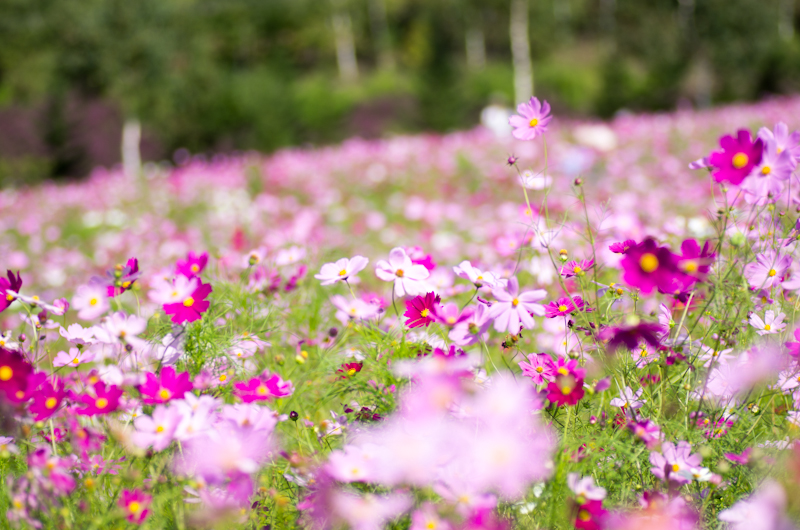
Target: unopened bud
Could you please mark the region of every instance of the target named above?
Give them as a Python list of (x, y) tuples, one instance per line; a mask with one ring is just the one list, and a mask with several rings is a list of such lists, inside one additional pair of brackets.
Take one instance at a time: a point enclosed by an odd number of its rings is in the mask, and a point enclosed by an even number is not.
[(299, 416), (299, 414), (295, 411), (291, 411), (289, 415), (289, 419), (295, 422), (298, 420)]

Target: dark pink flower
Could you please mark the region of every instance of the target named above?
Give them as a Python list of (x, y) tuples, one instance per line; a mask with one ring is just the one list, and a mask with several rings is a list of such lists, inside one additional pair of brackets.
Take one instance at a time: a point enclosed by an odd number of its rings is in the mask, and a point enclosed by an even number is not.
[(413, 264), (422, 265), (429, 271), (433, 270), (437, 265), (430, 254), (426, 254), (422, 248), (418, 246), (410, 247), (405, 249), (408, 256)]
[(608, 340), (607, 346), (608, 352), (612, 353), (624, 345), (627, 349), (632, 350), (643, 341), (651, 346), (656, 347), (660, 345), (660, 336), (663, 332), (664, 328), (661, 324), (645, 322), (638, 322), (619, 326), (609, 326), (602, 329), (598, 336), (602, 340)]
[(567, 297), (563, 297), (549, 304), (545, 305), (545, 316), (548, 318), (554, 318), (558, 316), (563, 316), (571, 313), (576, 310), (581, 311), (585, 310), (592, 311), (585, 304), (581, 297), (575, 296), (571, 298)]
[(139, 386), (139, 390), (142, 395), (142, 399), (145, 404), (155, 404), (164, 403), (174, 399), (182, 399), (185, 393), (192, 391), (194, 387), (190, 379), (190, 375), (187, 371), (177, 374), (172, 366), (163, 368), (159, 377), (152, 373), (147, 373), (145, 383)]
[(4, 311), (16, 298), (14, 294), (8, 292), (18, 293), (22, 285), (22, 281), (18, 270), (15, 277), (13, 272), (7, 269), (7, 277), (8, 279), (0, 277), (0, 312)]
[(599, 530), (603, 528), (602, 521), (607, 512), (602, 506), (602, 500), (591, 500), (578, 507), (575, 522), (575, 528), (581, 530)]
[(198, 255), (191, 251), (190, 251), (186, 259), (177, 261), (175, 270), (177, 274), (183, 275), (189, 278), (199, 276), (205, 268), (208, 262), (208, 252)]
[(789, 354), (797, 359), (800, 359), (800, 327), (793, 332), (796, 342), (790, 342), (784, 343), (789, 350)]
[(637, 421), (632, 421), (627, 424), (627, 426), (635, 436), (639, 439), (650, 449), (654, 449), (664, 438), (659, 426), (655, 423), (648, 419)]
[(729, 135), (723, 136), (720, 140), (721, 151), (714, 151), (709, 158), (709, 164), (714, 167), (713, 176), (717, 182), (729, 182), (733, 185), (739, 185), (761, 161), (763, 154), (763, 142), (760, 138), (754, 141), (749, 131), (742, 129), (737, 132), (737, 138)]
[(119, 406), (119, 400), (124, 391), (113, 384), (108, 386), (102, 381), (97, 381), (93, 386), (93, 391), (88, 392), (80, 397), (78, 401), (84, 404), (84, 408), (77, 410), (77, 414), (81, 415), (92, 416), (102, 414), (107, 414), (116, 410)]
[(202, 315), (208, 308), (210, 304), (205, 298), (212, 292), (212, 288), (210, 284), (202, 284), (201, 282), (192, 294), (181, 302), (171, 303), (163, 305), (164, 312), (168, 315), (173, 315), (171, 319), (173, 323), (180, 324), (186, 322), (192, 322), (200, 319)]
[(283, 381), (277, 373), (270, 376), (268, 372), (264, 372), (259, 377), (253, 378), (247, 382), (238, 382), (234, 384), (234, 394), (247, 403), (255, 401), (265, 400), (289, 396), (293, 393), (293, 386), (291, 381)]
[(337, 370), (337, 373), (341, 373), (343, 374), (341, 378), (344, 379), (350, 376), (352, 376), (361, 371), (363, 367), (363, 362), (354, 362), (352, 363), (346, 363), (341, 365), (340, 369)]
[(143, 524), (149, 513), (149, 507), (153, 497), (139, 490), (128, 490), (126, 489), (122, 491), (118, 504), (125, 511), (127, 520), (136, 524)]
[(638, 288), (644, 293), (650, 293), (655, 287), (667, 292), (672, 292), (676, 279), (684, 276), (677, 266), (679, 257), (671, 252), (667, 247), (659, 247), (654, 239), (648, 237), (645, 241), (627, 251), (620, 264), (623, 270), (623, 278), (625, 282), (634, 287)]
[(736, 464), (743, 465), (747, 465), (750, 463), (750, 459), (752, 451), (752, 448), (746, 448), (741, 454), (731, 453), (724, 453), (725, 458), (732, 462)]
[(558, 374), (553, 382), (549, 383), (547, 389), (547, 399), (558, 406), (573, 405), (577, 404), (584, 396), (583, 379), (571, 374), (564, 375)]
[(140, 274), (137, 258), (130, 258), (127, 262), (125, 266), (118, 264), (111, 270), (106, 273), (109, 278), (110, 283), (107, 287), (107, 297), (113, 297), (118, 296), (131, 288), (135, 281), (139, 278)]
[(33, 403), (29, 406), (29, 410), (34, 416), (34, 421), (42, 421), (48, 419), (57, 411), (67, 394), (64, 389), (64, 385), (62, 379), (56, 378), (54, 385), (47, 378), (36, 390), (33, 394)]
[(614, 253), (621, 254), (627, 254), (628, 250), (636, 246), (638, 244), (633, 240), (626, 240), (622, 242), (615, 242), (609, 246), (609, 250)]
[(435, 308), (441, 301), (440, 296), (433, 292), (428, 292), (427, 294), (417, 296), (410, 300), (405, 300), (406, 309), (404, 316), (408, 317), (406, 324), (409, 328), (422, 327), (428, 327), (433, 320)]
[(4, 392), (9, 399), (14, 400), (17, 394), (21, 391), (24, 395), (27, 388), (29, 375), (33, 372), (33, 368), (22, 356), (19, 352), (10, 350), (0, 347), (0, 392)]

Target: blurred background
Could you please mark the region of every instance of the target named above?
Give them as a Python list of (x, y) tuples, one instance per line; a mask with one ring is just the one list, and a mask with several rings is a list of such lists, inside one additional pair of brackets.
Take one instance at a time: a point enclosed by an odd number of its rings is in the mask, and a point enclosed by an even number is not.
[(144, 160), (171, 160), (191, 152), (271, 151), (285, 146), (330, 144), (355, 135), (367, 138), (419, 131), (441, 132), (474, 127), (486, 106), (509, 107), (533, 94), (550, 101), (559, 117), (608, 117), (620, 112), (697, 108), (737, 100), (750, 100), (800, 91), (800, 40), (795, 32), (800, 6), (793, 0), (5, 0), (0, 3), (0, 186), (34, 183), (47, 178), (85, 176), (94, 166), (119, 164), (122, 141), (139, 142)]

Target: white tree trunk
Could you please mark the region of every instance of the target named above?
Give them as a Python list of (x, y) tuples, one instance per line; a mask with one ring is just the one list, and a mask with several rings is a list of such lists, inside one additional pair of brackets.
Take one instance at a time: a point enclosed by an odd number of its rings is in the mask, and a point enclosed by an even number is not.
[(780, 10), (778, 26), (779, 36), (785, 41), (791, 41), (794, 36), (794, 21), (795, 9), (794, 0), (781, 0), (780, 5)]
[(530, 46), (528, 32), (528, 0), (511, 0), (510, 34), (512, 58), (514, 73), (514, 97), (517, 104), (528, 100), (533, 94), (533, 72), (530, 54)]
[(477, 71), (482, 70), (485, 66), (486, 61), (485, 40), (483, 30), (479, 28), (474, 27), (467, 30), (466, 35), (466, 53), (467, 65), (470, 70)]
[(337, 61), (340, 77), (344, 81), (349, 82), (358, 78), (358, 67), (351, 21), (350, 14), (343, 10), (336, 10), (333, 15), (332, 22), (334, 33)]
[(137, 178), (141, 170), (140, 144), (141, 132), (141, 127), (139, 121), (135, 119), (130, 119), (125, 122), (123, 127), (121, 153), (124, 173), (127, 178), (132, 180)]

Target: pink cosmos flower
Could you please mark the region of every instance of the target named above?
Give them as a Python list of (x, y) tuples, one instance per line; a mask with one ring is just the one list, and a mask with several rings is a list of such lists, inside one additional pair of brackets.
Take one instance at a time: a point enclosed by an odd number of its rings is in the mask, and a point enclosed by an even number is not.
[[(454, 343), (460, 346), (469, 346), (480, 342), (482, 337), (485, 340), (488, 335), (487, 331), (492, 322), (489, 308), (483, 304), (478, 304), (470, 313), (467, 318), (456, 323), (453, 327), (448, 336)], [(468, 312), (466, 308), (461, 317)]]
[(783, 183), (789, 179), (796, 165), (796, 161), (792, 157), (789, 151), (778, 152), (777, 147), (774, 141), (767, 141), (765, 146), (761, 163), (754, 168), (751, 176), (742, 185), (749, 203), (765, 204), (770, 199), (776, 199), (785, 187)]
[(751, 325), (757, 329), (756, 333), (759, 335), (774, 334), (778, 333), (786, 327), (786, 325), (783, 321), (785, 314), (781, 312), (776, 315), (774, 311), (770, 310), (766, 310), (763, 321), (756, 313), (751, 314), (749, 320), (750, 325)]
[(182, 419), (181, 411), (176, 406), (168, 406), (160, 405), (155, 407), (152, 416), (143, 415), (137, 416), (134, 420), (134, 424), (136, 431), (132, 436), (132, 440), (135, 445), (142, 448), (147, 448), (152, 446), (155, 451), (161, 451), (167, 448), (175, 437), (176, 430)]
[(638, 288), (644, 293), (650, 293), (655, 287), (670, 293), (674, 285), (674, 280), (683, 274), (678, 269), (677, 265), (679, 257), (671, 252), (667, 247), (659, 247), (653, 238), (647, 238), (646, 240), (627, 251), (620, 264), (623, 270), (623, 280), (630, 285)]
[(404, 316), (408, 317), (405, 323), (409, 328), (426, 327), (430, 325), (434, 320), (434, 313), (441, 300), (440, 296), (433, 292), (428, 292), (427, 294), (414, 297), (413, 299), (405, 301), (406, 309)]
[(566, 278), (569, 278), (575, 276), (580, 276), (593, 267), (594, 263), (594, 259), (588, 259), (590, 260), (571, 261), (562, 266), (559, 273)]
[(702, 461), (702, 457), (699, 453), (691, 454), (691, 444), (685, 441), (681, 441), (676, 445), (671, 442), (665, 442), (662, 446), (661, 453), (655, 452), (651, 452), (650, 457), (650, 462), (654, 467), (650, 470), (655, 476), (663, 480), (670, 480), (683, 484), (691, 482), (691, 479), (687, 479), (680, 471), (692, 468), (699, 468)]
[(478, 288), (482, 287), (485, 285), (492, 288), (496, 287), (498, 284), (498, 278), (494, 273), (488, 272), (483, 272), (475, 267), (468, 261), (464, 260), (457, 266), (453, 267), (453, 271), (458, 277), (469, 280), (471, 282)]
[(124, 267), (120, 263), (113, 269), (106, 273), (110, 284), (106, 288), (106, 293), (108, 297), (113, 297), (118, 296), (131, 288), (140, 275), (137, 258), (130, 258)]
[(550, 382), (547, 387), (547, 399), (559, 406), (576, 405), (584, 396), (585, 392), (583, 386), (584, 380), (572, 374), (563, 375), (557, 374), (553, 382)]
[(592, 476), (582, 477), (577, 473), (569, 473), (567, 477), (567, 484), (570, 490), (575, 494), (577, 504), (583, 504), (589, 500), (602, 501), (606, 496), (606, 489), (598, 486), (594, 484), (594, 480)]
[(749, 465), (752, 451), (752, 448), (746, 448), (741, 454), (731, 453), (724, 453), (725, 458), (734, 463), (740, 465)]
[(189, 372), (183, 372), (177, 375), (173, 366), (166, 366), (161, 371), (160, 376), (149, 372), (146, 375), (145, 383), (139, 386), (139, 390), (142, 395), (142, 401), (146, 404), (156, 404), (165, 403), (173, 399), (183, 399), (185, 392), (191, 392), (194, 387), (191, 381)]
[(555, 318), (555, 317), (567, 315), (577, 310), (582, 311), (586, 309), (584, 302), (580, 296), (575, 296), (571, 298), (567, 297), (558, 298), (558, 300), (550, 303), (545, 306), (546, 314), (544, 315), (548, 318)]
[(793, 260), (791, 256), (778, 253), (771, 249), (756, 255), (756, 263), (751, 263), (745, 266), (744, 275), (751, 287), (755, 289), (768, 289), (781, 283), (784, 279), (788, 270), (791, 265)]
[(0, 277), (0, 312), (4, 311), (16, 298), (15, 293), (18, 293), (22, 285), (22, 281), (18, 270), (15, 277), (11, 270), (7, 270), (7, 277), (8, 279)]
[(33, 402), (28, 409), (34, 416), (34, 421), (43, 421), (49, 418), (56, 413), (59, 407), (68, 393), (64, 389), (64, 384), (61, 379), (55, 378), (54, 384), (49, 380), (45, 380), (33, 393)]
[(394, 281), (394, 292), (397, 297), (402, 297), (406, 295), (416, 296), (425, 292), (426, 287), (423, 281), (428, 278), (430, 274), (428, 270), (424, 265), (414, 264), (403, 248), (398, 247), (391, 250), (389, 256), (389, 261), (381, 260), (376, 263), (376, 274), (381, 281)]
[(425, 502), (422, 506), (413, 513), (411, 517), (411, 525), (409, 530), (452, 530), (452, 526), (447, 520), (440, 517), (436, 509), (436, 505), (430, 502)]
[(314, 275), (316, 279), (321, 280), (321, 285), (330, 285), (342, 281), (346, 281), (352, 276), (357, 274), (367, 266), (369, 259), (362, 256), (358, 255), (351, 258), (342, 258), (333, 263), (327, 263), (322, 266), (319, 274)]
[(172, 280), (160, 277), (154, 280), (152, 284), (152, 288), (147, 295), (153, 302), (163, 305), (181, 302), (193, 294), (201, 283), (200, 279), (196, 277), (188, 277), (179, 275)]
[(800, 158), (800, 131), (793, 131), (790, 135), (787, 124), (780, 122), (774, 125), (774, 132), (765, 127), (760, 128), (757, 135), (766, 144), (773, 142), (776, 147), (776, 152), (780, 154), (785, 151), (788, 151), (795, 166)]
[(545, 133), (548, 125), (552, 118), (549, 114), (550, 110), (549, 104), (545, 101), (541, 103), (536, 97), (531, 97), (529, 102), (519, 104), (517, 108), (518, 115), (514, 115), (509, 118), (509, 123), (514, 129), (512, 133), (514, 137), (520, 140), (532, 140), (539, 135)]
[(607, 512), (602, 506), (602, 501), (598, 500), (591, 500), (579, 506), (574, 524), (576, 530), (600, 530), (605, 527), (604, 520)]
[(67, 329), (61, 327), (58, 333), (68, 341), (74, 344), (90, 344), (94, 343), (94, 327), (84, 328), (79, 324), (75, 324), (71, 324)]
[(193, 322), (202, 318), (202, 314), (208, 309), (210, 304), (205, 298), (212, 292), (212, 288), (210, 284), (204, 284), (200, 283), (190, 296), (186, 297), (182, 302), (171, 303), (162, 305), (166, 315), (172, 315), (172, 322), (178, 324)]
[(116, 410), (119, 406), (120, 397), (122, 396), (123, 390), (114, 385), (107, 385), (102, 381), (97, 381), (93, 386), (91, 390), (81, 396), (79, 400), (85, 407), (76, 411), (80, 415), (92, 416), (102, 414), (107, 414)]
[(22, 356), (19, 352), (9, 350), (5, 348), (0, 348), (0, 392), (5, 393), (7, 398), (13, 400), (15, 395), (20, 392), (24, 395), (28, 385), (29, 376), (33, 373), (33, 367)]
[(786, 512), (787, 499), (783, 486), (771, 479), (767, 479), (756, 492), (749, 497), (739, 501), (729, 508), (720, 512), (718, 516), (719, 520), (728, 523), (729, 530), (792, 530), (794, 526)]
[(753, 140), (749, 131), (743, 129), (738, 131), (736, 138), (729, 135), (723, 136), (720, 140), (721, 151), (713, 152), (709, 158), (709, 164), (715, 168), (713, 174), (716, 182), (729, 182), (733, 185), (738, 185), (751, 174), (752, 170), (761, 162), (763, 150), (763, 139)]
[(608, 326), (602, 329), (598, 335), (599, 340), (608, 341), (606, 346), (609, 352), (613, 353), (619, 348), (624, 346), (629, 350), (634, 350), (642, 341), (653, 347), (658, 347), (661, 343), (660, 338), (663, 332), (663, 326), (660, 324), (641, 321), (634, 315), (629, 321), (619, 326)]
[(622, 242), (615, 242), (609, 246), (609, 250), (614, 253), (621, 254), (626, 254), (629, 250), (638, 244), (633, 240), (626, 240)]
[(528, 362), (522, 361), (518, 363), (523, 375), (531, 378), (533, 384), (540, 385), (553, 380), (555, 375), (552, 360), (549, 355), (542, 353), (532, 353), (527, 356)]
[(610, 401), (610, 406), (618, 407), (622, 409), (626, 412), (639, 409), (645, 404), (647, 400), (641, 398), (643, 391), (643, 387), (634, 393), (631, 388), (626, 386), (620, 393), (620, 397), (615, 398)]
[(513, 277), (508, 282), (507, 288), (500, 287), (493, 289), (492, 294), (497, 300), (490, 308), (490, 316), (494, 321), (494, 329), (500, 332), (508, 331), (515, 334), (520, 331), (520, 324), (527, 329), (535, 327), (535, 322), (531, 315), (544, 316), (545, 312), (544, 306), (535, 302), (545, 299), (546, 291), (542, 290), (536, 290), (519, 293), (519, 286), (517, 278)]
[(74, 347), (70, 348), (69, 352), (61, 351), (57, 354), (53, 361), (53, 366), (57, 367), (66, 366), (76, 367), (85, 363), (92, 362), (95, 358), (96, 353), (89, 349), (80, 350)]
[(353, 530), (371, 530), (385, 527), (386, 523), (398, 517), (414, 505), (412, 498), (406, 494), (391, 494), (383, 496), (368, 494), (361, 496), (348, 492), (336, 490), (333, 494), (332, 502), (333, 512)]
[(102, 283), (96, 282), (92, 282), (87, 285), (83, 285), (78, 288), (75, 295), (72, 300), (72, 305), (74, 309), (78, 310), (78, 318), (85, 320), (92, 320), (97, 318), (107, 311), (110, 307), (107, 297), (106, 288)]
[(710, 251), (710, 242), (706, 241), (701, 249), (696, 239), (689, 239), (683, 241), (681, 245), (681, 255), (678, 260), (678, 268), (691, 277), (691, 284), (696, 279), (703, 280), (708, 274), (715, 258), (716, 254)]
[(119, 344), (124, 345), (129, 344), (138, 349), (142, 349), (147, 343), (143, 340), (137, 337), (146, 330), (147, 324), (146, 320), (135, 315), (126, 315), (123, 311), (118, 311), (106, 317), (100, 325), (93, 328), (94, 334), (97, 341), (108, 344)]
[(244, 401), (245, 403), (289, 396), (293, 393), (293, 386), (291, 381), (285, 381), (277, 374), (270, 375), (266, 371), (258, 377), (250, 379), (248, 382), (238, 382), (234, 384), (234, 394)]
[(347, 297), (340, 295), (335, 295), (331, 297), (331, 302), (338, 310), (335, 316), (341, 323), (346, 324), (350, 321), (354, 320), (358, 321), (371, 319), (379, 314), (379, 306), (360, 299), (355, 299), (351, 297)]
[(800, 327), (793, 332), (795, 342), (788, 342), (784, 345), (789, 349), (789, 354), (797, 359), (800, 359)]
[(659, 445), (664, 439), (664, 435), (657, 424), (647, 418), (643, 420), (628, 422), (627, 426), (634, 436), (643, 442), (648, 449), (653, 449)]
[(118, 504), (125, 511), (127, 520), (130, 522), (141, 525), (146, 519), (149, 513), (149, 507), (153, 497), (139, 490), (130, 490), (124, 489), (121, 494)]
[(177, 260), (175, 270), (176, 275), (182, 275), (188, 278), (199, 276), (203, 271), (207, 265), (208, 261), (208, 253), (196, 254), (192, 251), (190, 251), (185, 260)]

